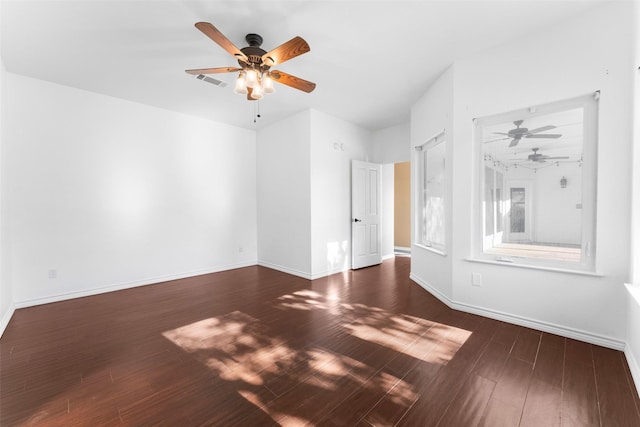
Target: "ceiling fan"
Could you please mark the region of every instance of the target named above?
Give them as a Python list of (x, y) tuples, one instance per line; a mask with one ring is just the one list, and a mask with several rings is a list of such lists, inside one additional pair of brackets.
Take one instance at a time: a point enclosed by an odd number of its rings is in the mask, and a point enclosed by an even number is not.
[(533, 154), (529, 154), (526, 159), (512, 159), (510, 160), (525, 161), (530, 161), (536, 163), (544, 163), (548, 160), (558, 160), (569, 159), (569, 156), (552, 156), (544, 155), (538, 152), (539, 148), (532, 148)]
[(511, 138), (512, 139), (508, 147), (513, 147), (517, 145), (523, 137), (526, 138), (543, 138), (554, 139), (559, 138), (563, 135), (559, 134), (543, 134), (539, 133), (556, 128), (556, 126), (550, 125), (545, 126), (530, 130), (526, 128), (522, 128), (520, 127), (525, 120), (517, 120), (513, 122), (516, 128), (509, 130), (508, 133), (500, 132), (494, 132), (494, 134), (504, 135), (508, 137), (507, 139)]
[(260, 47), (263, 41), (262, 37), (257, 34), (247, 34), (245, 38), (249, 46), (239, 49), (216, 28), (209, 22), (198, 22), (194, 26), (233, 56), (238, 61), (239, 67), (224, 67), (184, 70), (189, 74), (196, 75), (239, 72), (234, 91), (241, 94), (246, 94), (248, 100), (258, 100), (263, 98), (264, 93), (274, 93), (273, 81), (277, 82), (308, 93), (312, 92), (315, 88), (316, 84), (278, 70), (271, 70), (271, 67), (282, 63), (310, 51), (310, 47), (305, 40), (297, 36), (268, 52)]

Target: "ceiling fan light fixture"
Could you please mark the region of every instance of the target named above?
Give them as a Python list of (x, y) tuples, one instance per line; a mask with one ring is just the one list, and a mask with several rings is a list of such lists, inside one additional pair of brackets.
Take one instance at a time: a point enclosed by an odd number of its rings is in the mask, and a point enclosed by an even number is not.
[(248, 69), (247, 71), (246, 69), (246, 86), (252, 88), (254, 88), (258, 86), (258, 75), (256, 70), (252, 69)]
[(264, 93), (269, 94), (273, 93), (276, 91), (275, 90), (271, 76), (267, 73), (266, 72), (263, 76), (262, 81), (262, 89)]
[(234, 92), (238, 94), (246, 94), (248, 93), (246, 80), (244, 72), (241, 72), (238, 77), (235, 85)]
[(252, 90), (251, 95), (250, 95), (252, 99), (259, 100), (263, 98), (264, 96), (263, 90), (261, 86), (260, 85), (256, 85)]

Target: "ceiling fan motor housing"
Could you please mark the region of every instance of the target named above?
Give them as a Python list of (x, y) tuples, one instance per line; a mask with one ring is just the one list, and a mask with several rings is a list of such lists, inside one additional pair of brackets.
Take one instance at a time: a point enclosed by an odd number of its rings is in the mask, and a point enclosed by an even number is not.
[(249, 45), (249, 46), (239, 49), (248, 57), (249, 63), (242, 60), (238, 60), (238, 62), (243, 68), (246, 66), (253, 66), (257, 69), (262, 71), (266, 71), (269, 67), (263, 64), (262, 57), (266, 52), (265, 50), (259, 47), (262, 43), (263, 39), (260, 35), (256, 34), (247, 34), (245, 38)]
[(263, 39), (260, 35), (251, 33), (245, 36), (245, 40), (246, 40), (250, 47), (259, 47), (263, 43)]
[(521, 137), (528, 133), (528, 128), (520, 128), (520, 126), (523, 122), (525, 120), (518, 120), (513, 122), (516, 126), (516, 128), (509, 131), (508, 132), (509, 135), (515, 138), (523, 138)]

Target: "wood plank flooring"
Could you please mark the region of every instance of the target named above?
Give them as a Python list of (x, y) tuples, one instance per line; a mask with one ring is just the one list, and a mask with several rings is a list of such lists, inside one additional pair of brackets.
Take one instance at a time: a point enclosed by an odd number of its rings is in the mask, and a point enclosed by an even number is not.
[(328, 426), (640, 426), (639, 402), (624, 355), (616, 351), (449, 309), (409, 279), (410, 258), (398, 257), (377, 266), (310, 281), (257, 266), (18, 310), (0, 340), (0, 426), (39, 424), (67, 426), (153, 425), (182, 426), (210, 425), (229, 426), (309, 425)]

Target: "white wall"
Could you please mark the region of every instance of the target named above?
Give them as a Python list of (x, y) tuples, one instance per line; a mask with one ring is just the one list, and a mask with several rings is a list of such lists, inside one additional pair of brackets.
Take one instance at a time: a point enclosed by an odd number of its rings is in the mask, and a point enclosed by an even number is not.
[(631, 38), (635, 43), (634, 66), (635, 70), (634, 87), (635, 100), (633, 111), (634, 122), (632, 166), (632, 231), (631, 248), (632, 259), (630, 271), (630, 280), (628, 300), (627, 331), (625, 354), (637, 388), (640, 391), (640, 122), (637, 118), (640, 113), (640, 3), (634, 2), (635, 35)]
[(311, 227), (310, 136), (311, 112), (307, 110), (264, 128), (257, 133), (257, 195), (258, 217), (258, 260), (260, 264), (303, 277), (309, 276), (311, 271)]
[(371, 133), (350, 123), (316, 110), (307, 110), (258, 131), (257, 155), (259, 264), (310, 279), (324, 276), (350, 268), (351, 213), (351, 186), (350, 181), (351, 159), (366, 160), (370, 144)]
[[(531, 239), (536, 242), (575, 244), (581, 244), (581, 224), (582, 210), (576, 207), (582, 200), (582, 168), (574, 163), (562, 163), (556, 166), (541, 168), (536, 171), (524, 168), (511, 168), (503, 173), (507, 183), (511, 180), (526, 180), (531, 182), (532, 199), (532, 219), (534, 220)], [(567, 178), (567, 188), (561, 188), (560, 182), (562, 177)], [(557, 220), (562, 217), (562, 221)]]
[(382, 205), (381, 214), (381, 252), (383, 260), (395, 256), (395, 251), (394, 238), (395, 232), (394, 228), (395, 214), (394, 204), (395, 182), (395, 171), (394, 164), (383, 164), (381, 167), (381, 184), (382, 190), (381, 201)]
[(351, 267), (351, 159), (367, 160), (371, 142), (371, 133), (351, 123), (316, 110), (311, 110), (310, 157), (311, 201), (311, 274), (312, 278), (325, 276), (335, 272), (347, 270)]
[(372, 133), (371, 156), (370, 161), (376, 163), (398, 163), (410, 161), (411, 157), (411, 151), (408, 145), (410, 138), (410, 122), (378, 130)]
[(634, 11), (633, 16), (635, 20), (635, 33), (631, 38), (635, 42), (634, 63), (634, 78), (633, 82), (634, 94), (633, 122), (634, 126), (633, 133), (633, 138), (634, 142), (633, 153), (631, 157), (632, 167), (632, 230), (631, 251), (632, 255), (631, 272), (631, 282), (640, 286), (640, 118), (640, 80), (640, 2), (634, 2)]
[[(416, 208), (415, 204), (417, 184), (415, 184), (418, 172), (416, 153), (413, 147), (421, 145), (445, 129), (444, 139), (446, 144), (446, 178), (445, 187), (451, 189), (455, 158), (452, 157), (454, 143), (452, 130), (453, 126), (453, 69), (449, 67), (417, 102), (411, 110), (411, 136), (410, 143), (412, 168), (412, 237), (416, 231)], [(454, 225), (451, 220), (452, 199), (448, 191), (447, 195), (445, 216), (446, 220), (446, 237), (448, 248), (445, 256), (431, 251), (423, 247), (412, 244), (411, 273), (412, 278), (439, 297), (451, 300), (453, 292), (452, 285), (451, 256), (452, 229)], [(469, 195), (469, 188), (452, 189), (459, 191)]]
[[(628, 277), (629, 259), (620, 249), (629, 246), (631, 169), (628, 158), (631, 151), (631, 131), (632, 39), (631, 3), (613, 2), (598, 7), (559, 25), (457, 62), (453, 66), (453, 210), (449, 217), (453, 223), (451, 301), (457, 307), (602, 344), (622, 348), (626, 335), (627, 299), (623, 284)], [(472, 213), (477, 212), (470, 189), (476, 189), (478, 168), (472, 143), (472, 119), (591, 93), (601, 89), (599, 126), (597, 264), (598, 277), (478, 263), (466, 261), (470, 254), (474, 230)], [(417, 142), (434, 130), (414, 123), (417, 117), (444, 116), (449, 110), (445, 97), (431, 99), (429, 93), (412, 111), (412, 141)], [(431, 270), (437, 264), (414, 252), (412, 271), (419, 281), (428, 283), (433, 280)], [(470, 286), (473, 272), (482, 274), (482, 287)], [(429, 105), (439, 102), (443, 104), (439, 109), (429, 111)], [(545, 58), (540, 63), (529, 58)]]
[(7, 232), (7, 216), (5, 213), (7, 206), (5, 199), (7, 193), (5, 189), (7, 181), (4, 176), (6, 172), (6, 157), (4, 154), (7, 140), (6, 135), (7, 122), (6, 117), (6, 78), (7, 74), (1, 56), (0, 59), (0, 335), (1, 335), (9, 321), (13, 313), (13, 294), (11, 284), (9, 280), (9, 266), (6, 260), (8, 255), (9, 243)]
[[(16, 305), (25, 305), (252, 264), (257, 260), (255, 148), (255, 132), (12, 74), (7, 74), (7, 128), (3, 190), (9, 205), (11, 282)], [(48, 278), (53, 269), (57, 278)]]
[[(559, 164), (561, 165), (539, 169), (536, 174), (536, 188), (533, 205), (535, 211), (533, 215), (536, 221), (534, 228), (534, 240), (538, 242), (551, 242), (573, 244), (582, 244), (581, 234), (582, 210), (576, 206), (582, 204), (582, 182), (581, 175), (582, 169), (575, 164)], [(564, 176), (567, 180), (567, 188), (561, 188), (560, 181)], [(563, 218), (562, 222), (557, 220)]]

